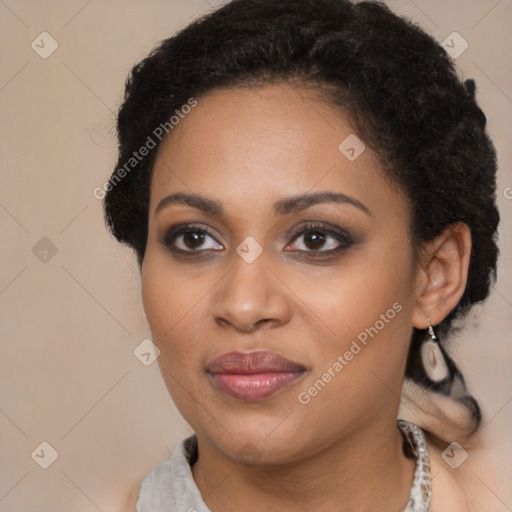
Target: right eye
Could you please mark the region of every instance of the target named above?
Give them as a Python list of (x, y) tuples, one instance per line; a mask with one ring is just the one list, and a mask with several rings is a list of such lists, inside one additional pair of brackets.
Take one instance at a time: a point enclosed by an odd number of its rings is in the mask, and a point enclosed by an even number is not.
[(182, 253), (195, 253), (214, 250), (217, 251), (225, 249), (222, 245), (217, 242), (213, 235), (208, 229), (194, 225), (188, 224), (174, 227), (167, 231), (163, 238), (160, 240), (170, 251)]

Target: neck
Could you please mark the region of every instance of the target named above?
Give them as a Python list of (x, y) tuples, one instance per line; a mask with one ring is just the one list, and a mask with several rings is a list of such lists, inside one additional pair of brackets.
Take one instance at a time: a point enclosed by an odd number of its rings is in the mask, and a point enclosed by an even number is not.
[(283, 465), (272, 464), (248, 466), (237, 463), (226, 457), (198, 437), (199, 458), (193, 469), (194, 478), (204, 500), (212, 512), (242, 510), (248, 512), (266, 510), (296, 511), (301, 509), (319, 512), (330, 511), (391, 511), (402, 510), (409, 497), (414, 471), (415, 460), (406, 458), (403, 453), (403, 438), (394, 421), (387, 420), (360, 428), (333, 443), (326, 449), (304, 459)]

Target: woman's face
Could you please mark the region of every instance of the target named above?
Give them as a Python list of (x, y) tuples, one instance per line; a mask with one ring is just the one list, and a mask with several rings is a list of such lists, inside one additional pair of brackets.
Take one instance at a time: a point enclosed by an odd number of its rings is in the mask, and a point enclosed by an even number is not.
[(154, 341), (161, 351), (158, 361), (168, 390), (181, 413), (199, 436), (220, 453), (234, 460), (258, 459), (262, 462), (290, 462), (315, 454), (344, 438), (395, 422), (410, 336), (416, 273), (409, 233), (410, 211), (406, 200), (383, 178), (376, 156), (369, 148), (363, 149), (346, 117), (319, 100), (314, 91), (279, 84), (249, 89), (217, 90), (198, 100), (197, 105), (174, 127), (159, 149), (152, 179), (147, 248), (142, 269), (143, 302)]

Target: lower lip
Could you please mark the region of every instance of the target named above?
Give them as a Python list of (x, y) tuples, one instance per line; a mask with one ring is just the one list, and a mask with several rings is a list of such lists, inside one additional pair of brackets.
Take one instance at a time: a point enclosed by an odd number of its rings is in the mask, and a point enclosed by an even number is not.
[(245, 374), (209, 374), (215, 386), (234, 398), (246, 401), (256, 401), (264, 399), (293, 384), (303, 376), (304, 372), (265, 372), (267, 373)]

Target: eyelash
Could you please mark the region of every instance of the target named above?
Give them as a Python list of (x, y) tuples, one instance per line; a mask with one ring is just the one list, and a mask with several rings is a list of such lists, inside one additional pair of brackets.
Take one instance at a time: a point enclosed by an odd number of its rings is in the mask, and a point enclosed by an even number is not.
[[(349, 234), (344, 231), (334, 231), (320, 224), (312, 223), (308, 223), (295, 230), (288, 245), (294, 244), (300, 236), (311, 233), (319, 233), (327, 237), (331, 237), (336, 240), (339, 244), (336, 248), (328, 250), (297, 250), (294, 252), (305, 253), (315, 258), (325, 258), (334, 256), (351, 246), (353, 241)], [(186, 224), (170, 228), (165, 235), (159, 238), (159, 242), (165, 246), (173, 253), (180, 256), (191, 257), (196, 257), (204, 254), (205, 249), (192, 249), (186, 250), (177, 248), (173, 244), (178, 237), (191, 232), (197, 232), (206, 234), (215, 240), (217, 244), (221, 245), (216, 239), (216, 235), (207, 228), (199, 226), (195, 224)], [(215, 252), (221, 249), (213, 249)], [(207, 249), (209, 251), (213, 250)]]
[(316, 258), (326, 257), (325, 258), (334, 256), (351, 246), (353, 242), (349, 234), (344, 231), (335, 231), (323, 225), (314, 223), (308, 223), (295, 230), (292, 236), (291, 243), (295, 244), (296, 240), (303, 235), (313, 233), (319, 233), (327, 237), (331, 237), (339, 243), (336, 248), (328, 250), (306, 250), (308, 251), (298, 250), (298, 252), (303, 252)]

